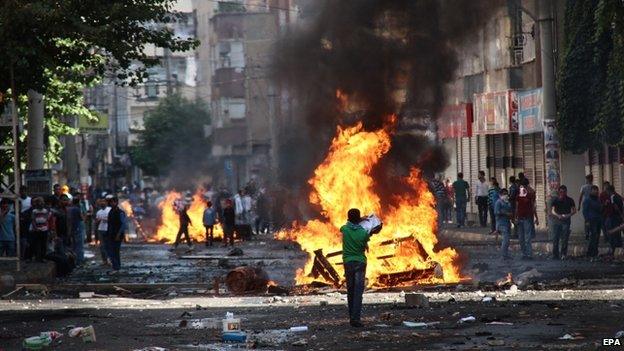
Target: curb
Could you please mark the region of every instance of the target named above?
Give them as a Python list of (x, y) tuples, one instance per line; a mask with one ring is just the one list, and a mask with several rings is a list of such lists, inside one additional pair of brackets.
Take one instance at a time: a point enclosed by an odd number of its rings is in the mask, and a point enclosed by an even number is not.
[[(495, 236), (486, 234), (465, 232), (459, 232), (451, 231), (447, 229), (443, 229), (439, 236), (448, 239), (456, 239), (468, 241), (490, 242), (492, 244), (497, 246), (501, 244), (500, 236)], [(575, 257), (582, 257), (586, 256), (587, 248), (587, 243), (569, 242), (568, 247), (568, 256)], [(532, 241), (532, 248), (533, 252), (544, 254), (552, 254), (553, 245), (551, 241)], [(614, 255), (615, 258), (624, 258), (624, 248), (616, 248)], [(519, 251), (520, 245), (517, 239), (511, 239), (510, 247)], [(609, 246), (599, 246), (599, 255), (607, 254), (609, 251)]]

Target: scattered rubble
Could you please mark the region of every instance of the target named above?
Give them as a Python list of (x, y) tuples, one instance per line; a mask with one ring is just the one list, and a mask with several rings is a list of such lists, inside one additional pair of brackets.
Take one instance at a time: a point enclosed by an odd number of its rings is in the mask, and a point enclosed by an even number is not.
[(423, 294), (417, 293), (408, 293), (410, 294), (405, 294), (405, 303), (407, 307), (419, 307), (424, 308), (429, 307), (429, 300), (427, 296)]

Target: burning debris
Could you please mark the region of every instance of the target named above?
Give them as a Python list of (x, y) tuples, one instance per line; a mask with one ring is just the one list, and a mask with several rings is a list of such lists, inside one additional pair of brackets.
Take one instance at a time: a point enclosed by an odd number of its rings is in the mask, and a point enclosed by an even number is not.
[[(384, 213), (380, 217), (385, 225), (379, 234), (372, 236), (369, 245), (367, 272), (370, 286), (392, 286), (415, 283), (459, 282), (460, 278), (457, 252), (453, 248), (437, 249), (436, 226), (436, 212), (434, 208), (434, 199), (418, 169), (413, 168), (409, 176), (403, 179), (403, 183), (410, 191), (394, 198), (391, 204), (382, 207), (380, 198), (373, 190), (374, 180), (370, 174), (372, 168), (390, 148), (390, 136), (395, 119), (389, 118), (388, 127), (374, 132), (364, 132), (361, 124), (348, 128), (339, 128), (326, 159), (316, 170), (309, 182), (313, 189), (310, 198), (311, 203), (321, 205), (323, 218), (295, 225), (293, 229), (281, 231), (276, 234), (277, 239), (295, 240), (310, 256), (305, 268), (298, 270), (296, 280), (301, 285), (320, 279), (339, 287), (343, 269), (340, 262), (332, 263), (328, 260), (340, 256), (341, 240), (339, 229), (349, 208), (357, 207), (368, 213)], [(437, 264), (442, 267), (442, 277), (436, 277), (434, 273)], [(325, 257), (321, 250), (330, 251)]]

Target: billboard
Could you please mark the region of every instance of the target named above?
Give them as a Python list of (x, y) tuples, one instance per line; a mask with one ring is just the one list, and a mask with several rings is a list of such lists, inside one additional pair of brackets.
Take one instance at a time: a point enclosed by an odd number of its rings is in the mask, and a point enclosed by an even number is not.
[(444, 106), (437, 117), (438, 134), (439, 138), (443, 139), (463, 137), (472, 137), (473, 107), (471, 103), (460, 103), (460, 104)]
[(95, 112), (98, 117), (97, 121), (91, 120), (82, 115), (78, 119), (78, 125), (79, 133), (84, 134), (108, 134), (108, 130), (109, 126), (108, 121), (108, 115), (100, 112)]
[(542, 91), (542, 88), (518, 92), (518, 100), (519, 104), (518, 111), (518, 131), (521, 135), (534, 133), (543, 131)]
[(517, 130), (518, 123), (517, 120), (517, 94), (515, 91), (508, 90), (504, 91), (482, 93), (474, 95), (474, 134), (493, 134), (508, 133)]

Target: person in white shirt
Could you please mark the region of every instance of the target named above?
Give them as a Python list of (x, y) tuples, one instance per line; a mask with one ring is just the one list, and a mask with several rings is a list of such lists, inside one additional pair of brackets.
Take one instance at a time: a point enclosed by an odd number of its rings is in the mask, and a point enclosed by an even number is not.
[(25, 186), (21, 186), (20, 189), (20, 213), (24, 213), (32, 207), (32, 201), (31, 197), (27, 195), (27, 189)]
[(476, 192), (475, 197), (475, 201), (478, 208), (479, 220), (481, 227), (487, 227), (488, 205), (488, 190), (489, 186), (485, 178), (485, 171), (479, 171), (479, 176), (475, 186)]
[[(103, 199), (98, 199), (97, 204), (99, 209), (96, 213), (96, 221), (98, 237), (100, 248), (100, 252), (103, 265), (107, 265), (109, 261), (108, 259), (108, 255), (106, 250), (107, 244), (106, 242), (108, 226), (108, 215), (112, 207), (107, 206), (107, 201)], [(106, 199), (112, 198), (112, 195), (107, 195)]]

